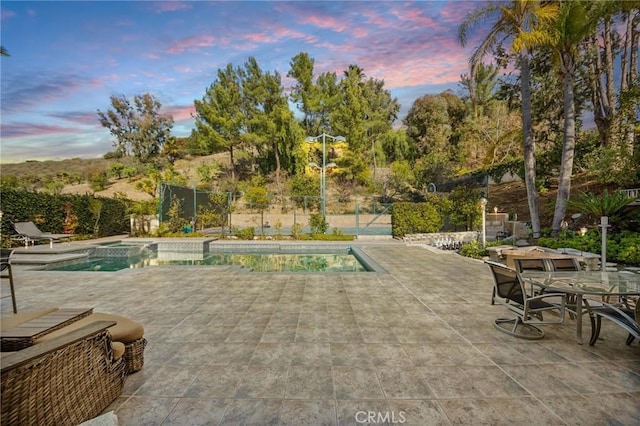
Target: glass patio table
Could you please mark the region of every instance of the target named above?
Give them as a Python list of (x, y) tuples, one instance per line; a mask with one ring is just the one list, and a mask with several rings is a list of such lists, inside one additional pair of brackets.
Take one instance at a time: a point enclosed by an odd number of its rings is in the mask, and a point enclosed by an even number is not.
[[(524, 271), (520, 275), (524, 282), (534, 287), (542, 288), (546, 292), (558, 292), (576, 296), (576, 340), (578, 344), (582, 344), (582, 315), (589, 312), (589, 299), (583, 296), (599, 296), (603, 297), (616, 296), (640, 296), (640, 274), (623, 272), (595, 271), (557, 271), (553, 272), (531, 271)], [(585, 309), (581, 309), (584, 303)]]

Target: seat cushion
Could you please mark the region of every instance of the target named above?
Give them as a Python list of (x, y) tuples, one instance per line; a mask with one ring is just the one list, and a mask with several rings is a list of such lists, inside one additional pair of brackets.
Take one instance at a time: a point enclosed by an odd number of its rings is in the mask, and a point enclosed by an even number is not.
[(30, 312), (13, 314), (13, 315), (2, 316), (0, 319), (0, 330), (4, 331), (17, 326), (31, 320), (45, 315), (58, 310), (58, 307), (53, 307)]
[(94, 313), (56, 331), (45, 335), (36, 340), (37, 343), (49, 340), (96, 321), (116, 321), (117, 324), (107, 329), (111, 335), (113, 341), (117, 342), (121, 342), (126, 345), (142, 338), (144, 334), (144, 329), (142, 325), (127, 318), (111, 314), (101, 313)]
[(125, 346), (122, 342), (112, 341), (112, 345), (113, 355), (115, 360), (119, 360), (124, 355), (125, 351)]

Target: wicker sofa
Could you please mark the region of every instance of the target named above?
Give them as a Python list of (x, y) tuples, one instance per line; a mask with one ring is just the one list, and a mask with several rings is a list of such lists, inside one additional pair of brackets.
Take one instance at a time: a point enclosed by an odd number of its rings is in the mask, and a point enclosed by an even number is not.
[(113, 321), (97, 321), (45, 342), (40, 343), (16, 352), (3, 353), (0, 359), (1, 369), (1, 425), (75, 425), (95, 417), (103, 412), (121, 393), (126, 376), (126, 368), (122, 351), (115, 350), (120, 344), (114, 344), (107, 329), (115, 324)]
[[(48, 333), (36, 339), (33, 343), (38, 345), (96, 321), (111, 321), (115, 324), (108, 329), (114, 345), (114, 350), (118, 351), (123, 347), (125, 368), (128, 374), (139, 371), (144, 366), (144, 350), (148, 342), (144, 337), (144, 327), (140, 324), (127, 318), (113, 314), (101, 313), (90, 313), (89, 315), (78, 319), (71, 323)], [(59, 311), (57, 307), (50, 308), (13, 315), (1, 317), (0, 329), (4, 331), (30, 320), (37, 320), (47, 314)], [(8, 351), (20, 349), (21, 347), (2, 340), (2, 351)]]

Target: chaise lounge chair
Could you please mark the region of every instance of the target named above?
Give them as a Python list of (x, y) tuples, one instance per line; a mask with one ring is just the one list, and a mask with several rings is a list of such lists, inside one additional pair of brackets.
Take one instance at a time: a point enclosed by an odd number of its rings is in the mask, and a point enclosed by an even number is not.
[(17, 222), (13, 223), (13, 227), (18, 235), (13, 238), (24, 241), (25, 247), (26, 249), (31, 242), (33, 246), (36, 241), (48, 240), (50, 244), (50, 248), (53, 248), (53, 241), (60, 241), (64, 239), (71, 239), (74, 234), (54, 234), (47, 232), (42, 232), (33, 222), (29, 221), (30, 222)]

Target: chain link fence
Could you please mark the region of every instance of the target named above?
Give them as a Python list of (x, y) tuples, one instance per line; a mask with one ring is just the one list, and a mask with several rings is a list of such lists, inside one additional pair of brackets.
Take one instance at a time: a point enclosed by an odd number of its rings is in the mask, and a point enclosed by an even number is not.
[[(259, 235), (288, 235), (293, 227), (300, 227), (303, 232), (310, 232), (311, 215), (320, 214), (321, 198), (316, 196), (288, 197), (267, 197), (267, 203), (253, 201), (242, 194), (206, 191), (163, 182), (160, 186), (158, 208), (159, 223), (165, 223), (175, 228), (182, 227), (186, 232), (219, 229), (222, 233), (231, 232), (233, 228), (254, 227)], [(328, 224), (328, 233), (337, 232), (353, 235), (391, 235), (391, 205), (379, 203), (369, 198), (360, 197), (346, 202), (327, 197), (325, 219)]]

